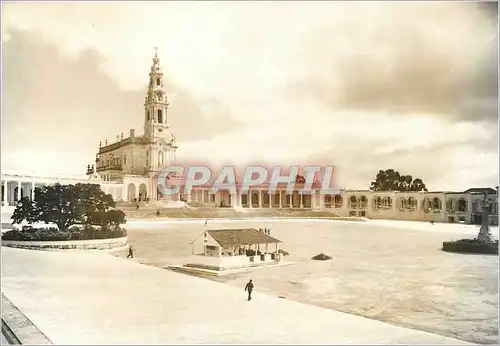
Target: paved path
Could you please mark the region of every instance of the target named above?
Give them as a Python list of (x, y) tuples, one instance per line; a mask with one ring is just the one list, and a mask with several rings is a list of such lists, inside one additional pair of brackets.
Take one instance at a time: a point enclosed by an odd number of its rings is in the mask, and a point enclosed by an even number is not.
[(265, 343), (374, 344), (466, 344), (458, 340), (395, 326), (327, 309), (307, 305), (259, 293), (257, 282), (253, 301), (247, 302), (243, 289), (140, 264), (101, 253), (68, 253), (14, 249), (2, 247), (2, 292), (55, 344), (103, 344), (227, 343), (261, 344)]

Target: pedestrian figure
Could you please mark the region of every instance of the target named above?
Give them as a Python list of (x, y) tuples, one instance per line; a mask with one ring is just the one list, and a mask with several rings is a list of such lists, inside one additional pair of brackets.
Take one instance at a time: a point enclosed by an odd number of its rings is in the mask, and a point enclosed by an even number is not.
[(129, 249), (127, 258), (133, 258), (133, 250), (132, 246), (129, 245)]
[(139, 208), (139, 204), (136, 205), (136, 210), (140, 209)]
[(245, 291), (249, 292), (248, 293), (248, 300), (249, 302), (252, 298), (251, 296), (254, 286), (254, 285), (252, 281), (252, 279), (250, 279), (248, 283), (247, 283), (245, 287)]
[(206, 220), (204, 225), (207, 226), (208, 222), (208, 220)]

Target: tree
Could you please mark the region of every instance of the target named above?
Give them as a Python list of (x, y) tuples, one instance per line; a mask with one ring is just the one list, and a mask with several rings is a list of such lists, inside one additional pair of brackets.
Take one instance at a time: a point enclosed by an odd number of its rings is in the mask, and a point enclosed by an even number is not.
[[(79, 184), (73, 185), (63, 185), (57, 184), (35, 189), (35, 200), (23, 199), (19, 202), (12, 217), (14, 223), (20, 223), (25, 220), (31, 223), (36, 222), (55, 223), (60, 230), (67, 230), (71, 225), (80, 224), (93, 225), (97, 221), (95, 215), (99, 214), (99, 224), (109, 224), (118, 222), (125, 223), (124, 215), (122, 219), (113, 213), (107, 215), (116, 205), (111, 195), (104, 193), (97, 184)], [(106, 223), (106, 217), (110, 217), (110, 221)]]
[(388, 169), (384, 171), (380, 170), (377, 174), (375, 180), (371, 182), (370, 190), (375, 191), (427, 191), (426, 186), (420, 178), (413, 179), (411, 175), (401, 175), (399, 172), (392, 169)]

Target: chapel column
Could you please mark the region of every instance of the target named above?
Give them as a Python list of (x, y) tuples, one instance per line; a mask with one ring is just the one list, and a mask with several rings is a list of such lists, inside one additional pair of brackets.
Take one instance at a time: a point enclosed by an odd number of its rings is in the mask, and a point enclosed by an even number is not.
[(282, 205), (282, 191), (278, 191), (279, 197), (279, 208), (280, 208), (284, 207)]
[(263, 190), (259, 189), (259, 208), (262, 208), (263, 206), (262, 195), (262, 191)]
[(271, 193), (267, 194), (269, 195), (269, 208), (272, 208), (273, 202), (273, 196), (276, 196), (271, 194)]
[(303, 194), (301, 193), (299, 193), (300, 207), (301, 208), (305, 207), (303, 205)]

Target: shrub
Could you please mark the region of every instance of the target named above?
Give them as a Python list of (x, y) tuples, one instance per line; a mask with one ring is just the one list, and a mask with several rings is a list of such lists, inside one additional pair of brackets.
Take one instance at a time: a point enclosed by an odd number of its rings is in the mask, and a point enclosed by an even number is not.
[(443, 242), (442, 250), (448, 252), (464, 253), (485, 254), (494, 254), (498, 255), (498, 240), (494, 242), (489, 243), (481, 242), (476, 239), (459, 239), (461, 240), (447, 242)]
[(110, 228), (104, 227), (99, 227), (88, 225), (80, 225), (78, 226), (74, 226), (66, 231), (61, 231), (57, 228), (35, 228), (30, 226), (26, 226), (21, 230), (12, 230), (5, 232), (2, 236), (2, 240), (7, 241), (56, 241), (79, 240), (107, 239), (123, 237), (127, 235), (127, 231), (116, 226)]
[(317, 255), (312, 257), (311, 259), (314, 260), (322, 260), (320, 261), (328, 260), (332, 259), (332, 257), (327, 255), (323, 253), (321, 253)]

